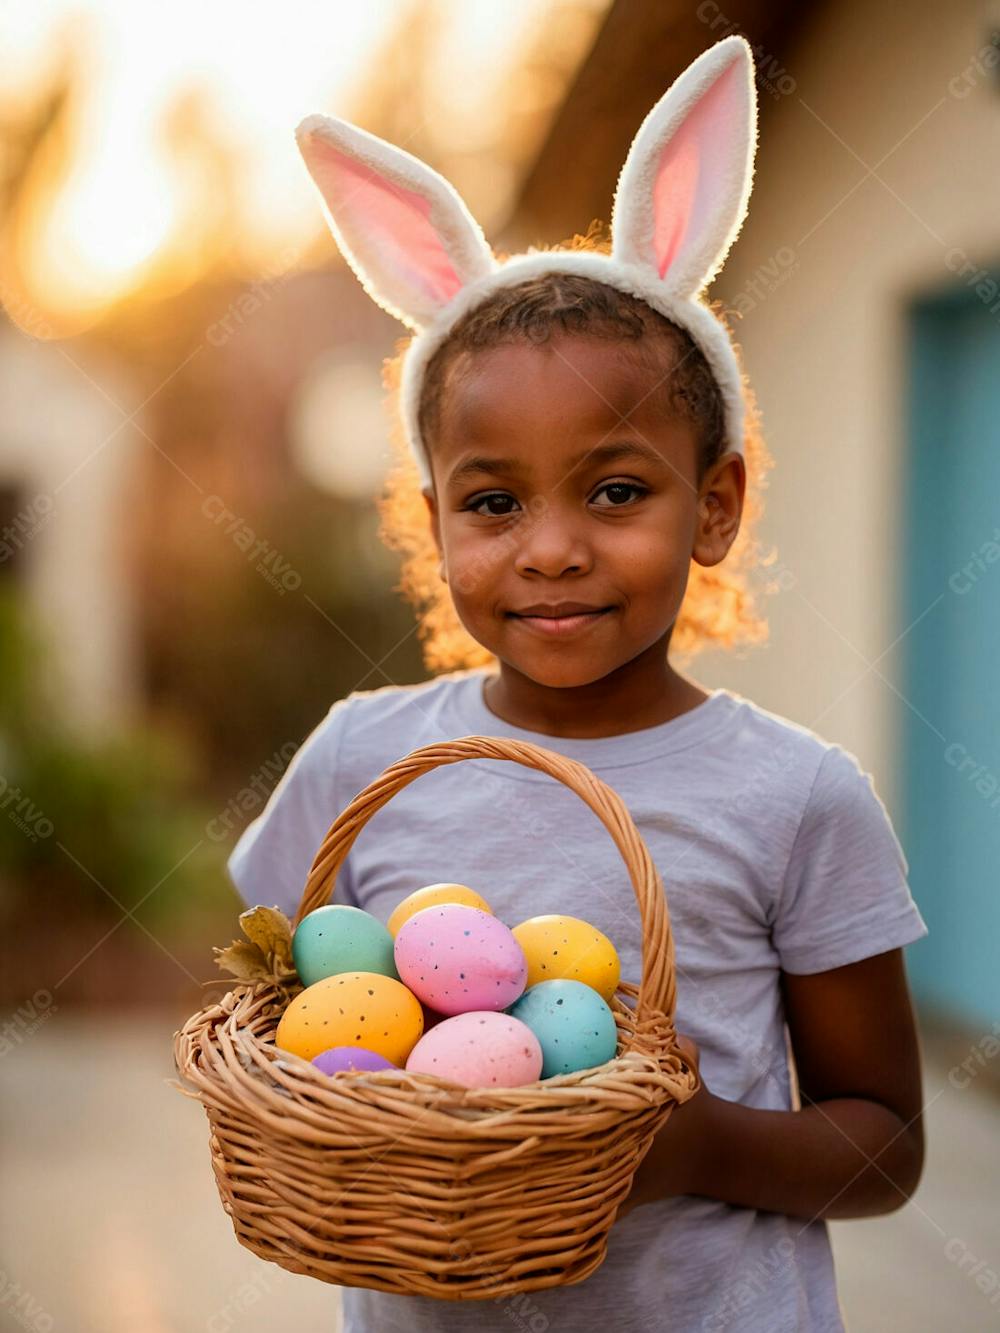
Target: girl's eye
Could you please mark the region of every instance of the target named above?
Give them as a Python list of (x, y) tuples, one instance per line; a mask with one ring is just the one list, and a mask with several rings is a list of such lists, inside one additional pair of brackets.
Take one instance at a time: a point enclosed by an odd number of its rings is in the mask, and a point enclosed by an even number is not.
[[(494, 504), (502, 506), (511, 503), (516, 503), (510, 494), (499, 492), (493, 492), (471, 500), (465, 507), (472, 512), (485, 516), (505, 516), (512, 512), (509, 508), (493, 508)], [(484, 510), (483, 505), (491, 506)]]
[(597, 506), (600, 507), (620, 507), (630, 500), (629, 492), (637, 493), (639, 498), (648, 493), (648, 489), (635, 483), (623, 482), (612, 482), (605, 484), (595, 493), (595, 497), (603, 492), (608, 494), (611, 503)]

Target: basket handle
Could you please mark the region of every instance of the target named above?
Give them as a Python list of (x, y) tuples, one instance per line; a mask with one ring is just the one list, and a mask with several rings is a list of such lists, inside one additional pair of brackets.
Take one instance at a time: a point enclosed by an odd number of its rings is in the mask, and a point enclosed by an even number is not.
[(647, 847), (621, 797), (583, 764), (529, 742), (479, 735), (472, 735), (417, 748), (388, 767), (353, 799), (330, 827), (316, 855), (305, 884), (293, 928), (310, 912), (328, 902), (340, 867), (365, 823), (399, 791), (423, 774), (445, 764), (481, 758), (512, 761), (546, 773), (576, 792), (603, 822), (622, 855), (636, 895), (642, 926), (642, 974), (637, 996), (636, 1017), (640, 1028), (661, 1013), (673, 1024), (676, 998), (674, 945), (662, 882)]

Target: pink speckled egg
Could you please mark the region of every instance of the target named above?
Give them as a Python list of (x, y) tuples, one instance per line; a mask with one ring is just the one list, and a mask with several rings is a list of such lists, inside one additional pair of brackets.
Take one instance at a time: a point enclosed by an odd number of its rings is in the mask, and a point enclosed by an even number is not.
[(401, 980), (423, 1003), (439, 1013), (452, 1016), (475, 1010), (502, 1011), (523, 993), (527, 977), (527, 959), (510, 929), (494, 916), (470, 906), (443, 904), (419, 911), (400, 927), (394, 942), (394, 960)]
[(534, 1082), (540, 1078), (543, 1061), (543, 1053), (538, 1039), (528, 1026), (509, 1015), (488, 1011), (472, 1011), (448, 1018), (420, 1039), (407, 1059), (407, 1072), (434, 1074), (466, 1087), (515, 1087)]

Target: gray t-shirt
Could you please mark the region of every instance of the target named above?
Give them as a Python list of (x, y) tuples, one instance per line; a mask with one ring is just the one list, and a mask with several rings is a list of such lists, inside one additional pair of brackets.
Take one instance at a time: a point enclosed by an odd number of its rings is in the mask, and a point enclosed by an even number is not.
[[(665, 723), (618, 736), (569, 740), (524, 730), (494, 716), (483, 700), (484, 669), (471, 669), (413, 685), (354, 692), (336, 704), (298, 752), (262, 814), (245, 830), (228, 863), (231, 875), (246, 904), (276, 904), (293, 914), (312, 860), (330, 824), (356, 794), (393, 762), (418, 746), (475, 733), (530, 740), (586, 764), (623, 798), (662, 876), (675, 934), (678, 978), (677, 1028), (697, 1040), (705, 1082), (719, 1096), (754, 1107), (788, 1109), (793, 1105), (779, 980), (781, 971), (813, 974), (916, 941), (928, 932), (907, 888), (908, 865), (873, 783), (850, 752), (722, 687), (694, 709)], [(344, 1333), (546, 1329), (755, 1333), (829, 1333), (842, 1328), (826, 1224), (687, 1196), (645, 1204), (613, 1226), (605, 1263), (583, 1283), (493, 1301), (451, 1302), (344, 1288)], [(363, 827), (340, 873), (333, 900), (362, 907), (384, 921), (403, 898), (421, 885), (453, 880), (476, 888), (508, 926), (540, 913), (566, 913), (589, 921), (611, 938), (620, 954), (624, 979), (639, 982), (641, 930), (635, 897), (623, 863), (606, 829), (578, 796), (549, 776), (507, 761), (467, 760), (430, 771), (402, 790)]]

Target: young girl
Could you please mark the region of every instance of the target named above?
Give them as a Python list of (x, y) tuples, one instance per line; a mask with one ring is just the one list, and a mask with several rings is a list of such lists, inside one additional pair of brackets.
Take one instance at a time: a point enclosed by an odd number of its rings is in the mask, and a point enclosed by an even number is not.
[[(623, 797), (662, 875), (676, 938), (678, 1028), (698, 1056), (703, 1087), (672, 1115), (641, 1166), (600, 1268), (581, 1284), (491, 1301), (453, 1302), (344, 1288), (347, 1333), (437, 1330), (837, 1330), (842, 1326), (825, 1219), (878, 1215), (900, 1207), (914, 1190), (922, 1169), (920, 1065), (901, 949), (927, 932), (907, 887), (907, 864), (872, 781), (847, 750), (725, 688), (705, 689), (671, 663), (678, 651), (759, 638), (763, 630), (737, 562), (749, 565), (747, 528), (766, 459), (727, 331), (697, 294), (724, 257), (745, 212), (755, 137), (752, 65), (745, 41), (728, 37), (694, 63), (650, 114), (636, 138), (616, 194), (611, 255), (592, 243), (496, 262), (457, 195), (421, 162), (341, 122), (310, 117), (299, 137), (343, 250), (373, 296), (418, 331), (402, 362), (402, 413), (411, 454), (394, 475), (383, 511), (388, 541), (408, 552), (405, 587), (421, 604), (430, 681), (355, 691), (332, 706), (232, 855), (230, 873), (247, 904), (276, 903), (291, 915), (326, 828), (356, 793), (395, 760), (421, 745), (475, 733), (529, 740), (585, 763)], [(486, 760), (439, 767), (403, 790), (362, 829), (337, 882), (336, 897), (384, 919), (417, 886), (455, 880), (477, 888), (506, 923), (565, 911), (591, 922), (616, 943), (625, 978), (639, 980), (642, 933), (633, 892), (613, 841), (577, 795), (535, 770)]]

